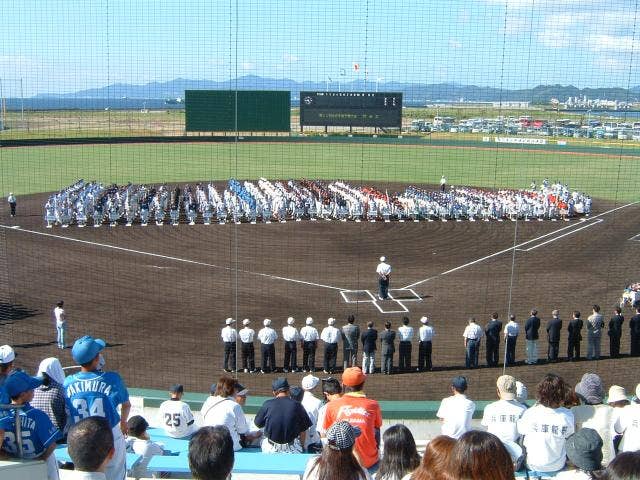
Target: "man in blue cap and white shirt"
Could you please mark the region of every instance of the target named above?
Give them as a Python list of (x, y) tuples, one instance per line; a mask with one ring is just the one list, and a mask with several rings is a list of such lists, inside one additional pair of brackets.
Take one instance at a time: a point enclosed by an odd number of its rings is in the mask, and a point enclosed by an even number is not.
[[(124, 436), (128, 431), (127, 420), (131, 406), (127, 389), (119, 374), (115, 372), (104, 372), (98, 369), (101, 362), (100, 352), (107, 346), (103, 339), (95, 339), (88, 335), (77, 339), (72, 348), (72, 357), (81, 367), (80, 372), (69, 376), (65, 379), (64, 387), (70, 412), (70, 420), (73, 425), (86, 417), (97, 416), (106, 418), (112, 429), (114, 440), (114, 456), (108, 464), (105, 473), (107, 480), (124, 480), (126, 473), (126, 448)], [(117, 410), (117, 406), (121, 404), (121, 416)]]
[(59, 480), (58, 469), (54, 451), (56, 447), (56, 441), (61, 437), (61, 433), (52, 423), (48, 416), (42, 411), (32, 407), (29, 403), (33, 398), (35, 388), (42, 384), (42, 380), (36, 377), (31, 377), (19, 369), (8, 376), (4, 385), (6, 392), (11, 399), (11, 403), (22, 408), (10, 410), (0, 421), (0, 443), (2, 451), (14, 457), (19, 455), (18, 447), (15, 436), (16, 418), (20, 418), (20, 423), (22, 430), (22, 457), (29, 459), (36, 459), (45, 461), (47, 468), (47, 480)]

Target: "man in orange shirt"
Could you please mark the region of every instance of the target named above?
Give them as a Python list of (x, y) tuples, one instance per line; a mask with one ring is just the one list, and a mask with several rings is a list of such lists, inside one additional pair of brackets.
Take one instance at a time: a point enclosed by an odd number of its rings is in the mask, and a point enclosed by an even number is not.
[(379, 460), (378, 448), (379, 444), (379, 434), (382, 423), (382, 416), (380, 407), (377, 401), (367, 398), (362, 390), (367, 377), (359, 367), (352, 367), (344, 370), (342, 377), (344, 394), (341, 398), (334, 400), (327, 404), (326, 412), (322, 429), (327, 429), (336, 422), (343, 420), (360, 429), (361, 434), (356, 440), (355, 453), (361, 465), (368, 469), (376, 465)]

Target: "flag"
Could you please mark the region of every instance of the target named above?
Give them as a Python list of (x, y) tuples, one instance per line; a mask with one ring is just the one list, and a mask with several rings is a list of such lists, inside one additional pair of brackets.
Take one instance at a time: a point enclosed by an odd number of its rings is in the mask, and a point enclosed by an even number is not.
[(354, 63), (353, 66), (354, 71), (357, 72), (359, 71), (360, 67), (358, 63)]

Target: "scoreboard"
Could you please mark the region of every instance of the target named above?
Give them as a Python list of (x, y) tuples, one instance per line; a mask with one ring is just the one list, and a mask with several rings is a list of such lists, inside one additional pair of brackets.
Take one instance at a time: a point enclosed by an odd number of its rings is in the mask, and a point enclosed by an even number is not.
[(300, 126), (347, 126), (376, 127), (393, 127), (400, 128), (402, 120), (402, 93), (376, 92), (316, 92), (302, 91), (300, 95)]

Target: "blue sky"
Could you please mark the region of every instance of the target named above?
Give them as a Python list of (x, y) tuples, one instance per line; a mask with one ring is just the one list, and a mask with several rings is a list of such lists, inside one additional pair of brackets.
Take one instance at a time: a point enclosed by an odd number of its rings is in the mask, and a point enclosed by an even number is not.
[[(1, 10), (0, 75), (5, 96), (19, 95), (19, 81), (22, 77), (26, 96), (46, 92), (61, 93), (121, 82), (140, 84), (177, 78), (223, 80), (249, 74), (278, 78), (338, 82), (362, 78), (366, 70), (369, 80), (432, 83), (450, 82), (507, 88), (523, 88), (543, 84), (572, 84), (580, 87), (631, 86), (639, 84), (640, 26), (639, 0), (435, 0), (334, 0), (3, 0)], [(353, 64), (361, 66), (356, 74)]]

